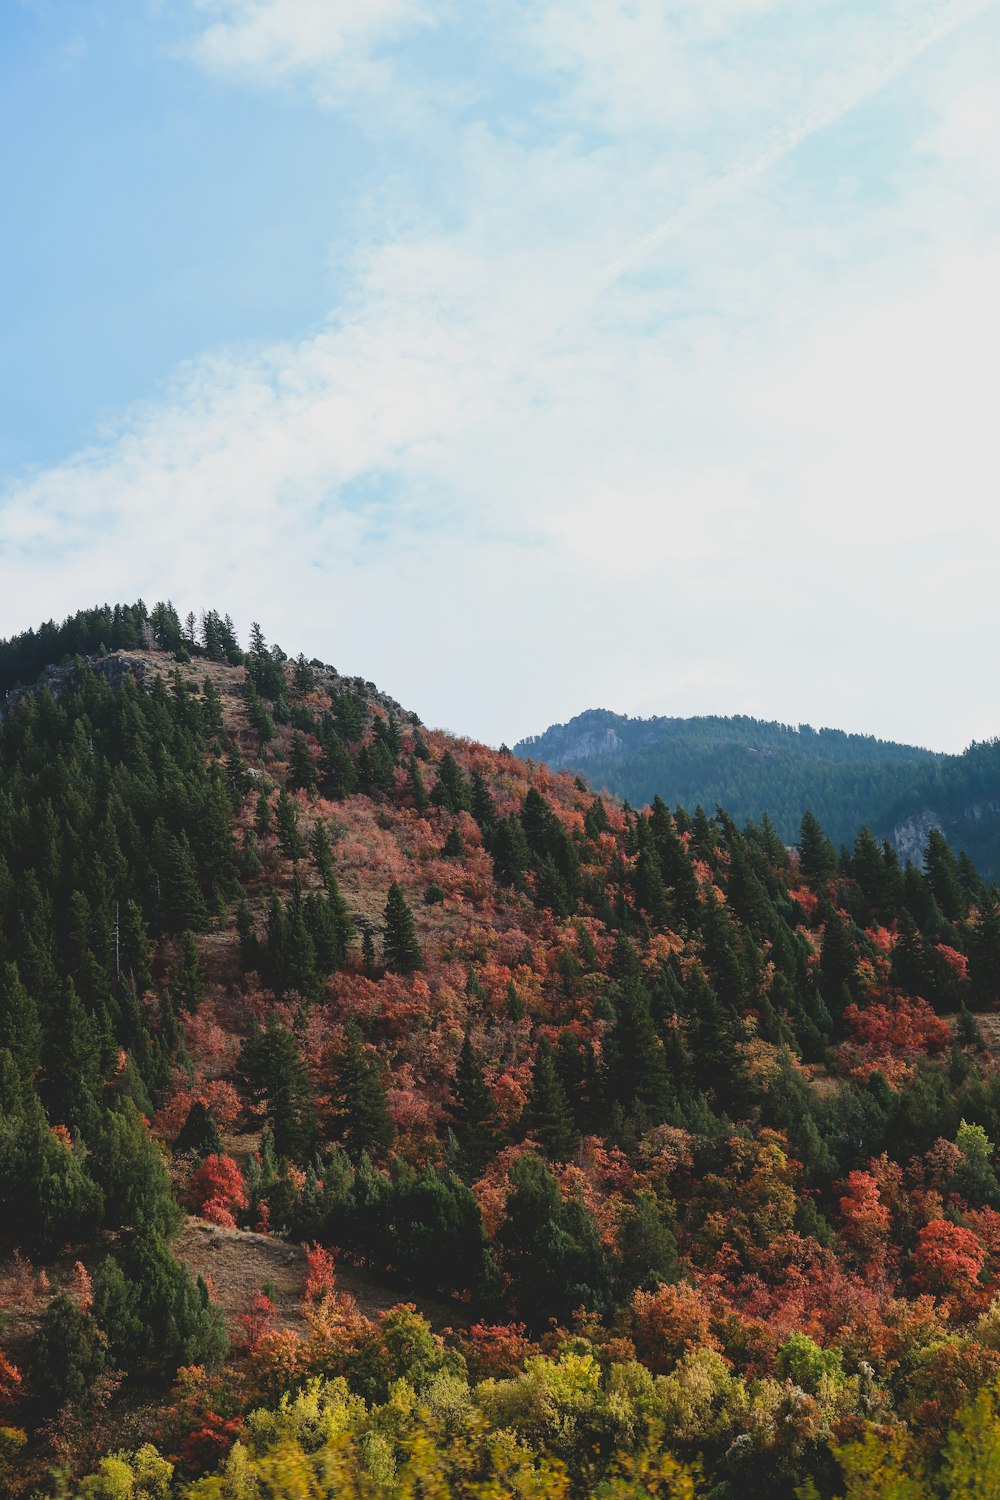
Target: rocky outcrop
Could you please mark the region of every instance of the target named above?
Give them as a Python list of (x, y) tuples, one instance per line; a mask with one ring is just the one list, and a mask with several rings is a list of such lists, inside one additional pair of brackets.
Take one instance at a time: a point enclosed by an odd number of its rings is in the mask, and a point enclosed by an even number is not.
[(923, 859), (930, 833), (934, 830), (944, 828), (941, 819), (932, 809), (926, 809), (907, 818), (892, 828), (888, 835), (888, 840), (904, 864), (909, 860), (919, 869), (922, 865)]

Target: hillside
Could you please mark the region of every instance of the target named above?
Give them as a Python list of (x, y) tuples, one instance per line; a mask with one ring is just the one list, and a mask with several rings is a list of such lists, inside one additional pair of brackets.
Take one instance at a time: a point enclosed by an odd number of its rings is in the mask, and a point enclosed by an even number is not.
[(647, 815), (594, 796), (569, 775), (430, 730), (371, 684), (269, 646), (256, 626), (245, 652), (218, 614), (183, 627), (170, 606), (137, 604), (0, 646), (11, 689), (0, 717), (0, 1402), (0, 1482), (12, 1496), (55, 1492), (83, 1500), (254, 1500), (342, 1495), (750, 1497), (899, 1495), (902, 1472), (956, 1494), (958, 1457), (1000, 1439), (1000, 1074), (994, 1048), (1000, 997), (1000, 902), (935, 834), (923, 874), (862, 833), (840, 854), (812, 818), (794, 855), (771, 826), (652, 805)]
[(590, 710), (515, 745), (517, 755), (581, 774), (593, 788), (610, 792), (641, 808), (658, 795), (672, 805), (722, 807), (738, 822), (768, 814), (783, 840), (795, 842), (805, 810), (816, 814), (835, 843), (850, 843), (864, 824), (891, 841), (903, 859), (920, 863), (931, 827), (938, 827), (989, 876), (1000, 872), (1000, 742), (972, 746), (961, 756), (938, 754), (919, 748), (833, 730), (766, 722), (747, 717), (631, 718), (601, 710)]

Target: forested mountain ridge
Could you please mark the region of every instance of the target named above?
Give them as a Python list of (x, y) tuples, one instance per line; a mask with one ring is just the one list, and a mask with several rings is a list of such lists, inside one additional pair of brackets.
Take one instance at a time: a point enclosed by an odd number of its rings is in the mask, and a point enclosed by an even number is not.
[(850, 842), (863, 824), (872, 828), (879, 837), (888, 837), (902, 857), (920, 861), (930, 828), (941, 828), (954, 847), (966, 849), (978, 867), (991, 875), (1000, 869), (1000, 742), (973, 745), (959, 757), (832, 729), (763, 721), (748, 717), (632, 718), (602, 710), (590, 710), (515, 745), (515, 754), (582, 774), (595, 790), (607, 790), (640, 807), (657, 795), (686, 806), (723, 807), (738, 821), (768, 813), (783, 839), (794, 843), (804, 811), (814, 812), (834, 842)]
[[(136, 634), (13, 699), (0, 726), (0, 1395), (0, 1485), (95, 1500), (247, 1500), (354, 1495), (556, 1496), (875, 1497), (965, 1494), (1000, 1439), (1000, 1076), (992, 1045), (1000, 992), (1000, 901), (935, 834), (919, 870), (861, 829), (840, 853), (808, 815), (791, 855), (773, 825), (653, 805), (635, 812), (596, 797), (572, 777), (423, 727), (368, 685), (269, 647), (256, 626), (245, 652), (218, 614), (183, 626), (169, 605), (132, 606)], [(374, 1317), (346, 1296), (333, 1259), (437, 1305), (432, 1325), (406, 1305)], [(68, 621), (38, 671), (82, 638)], [(242, 1282), (227, 1282), (226, 1255), (238, 1244)], [(276, 1272), (306, 1265), (297, 1287)], [(287, 1259), (263, 1250), (285, 1235)]]

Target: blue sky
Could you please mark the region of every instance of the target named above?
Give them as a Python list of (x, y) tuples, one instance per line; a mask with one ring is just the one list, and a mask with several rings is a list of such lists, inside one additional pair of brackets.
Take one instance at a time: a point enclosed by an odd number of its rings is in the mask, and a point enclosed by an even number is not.
[(429, 720), (498, 743), (597, 704), (633, 713), (739, 712), (837, 725), (952, 749), (1000, 732), (993, 644), (1000, 621), (996, 373), (999, 330), (1000, 4), (978, 0), (282, 0), (10, 0), (0, 11), (2, 386), (0, 405), (0, 633), (106, 598), (171, 596), (183, 611), (209, 604), (381, 684)]

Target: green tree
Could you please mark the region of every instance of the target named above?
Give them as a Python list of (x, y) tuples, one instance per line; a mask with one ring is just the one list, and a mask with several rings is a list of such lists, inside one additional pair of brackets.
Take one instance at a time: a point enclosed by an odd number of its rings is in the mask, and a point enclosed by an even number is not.
[(389, 890), (384, 912), (383, 941), (383, 950), (386, 967), (402, 974), (411, 974), (423, 968), (423, 959), (417, 936), (412, 912), (398, 883), (393, 882)]
[(387, 1152), (393, 1141), (395, 1130), (388, 1108), (387, 1092), (376, 1055), (365, 1047), (357, 1026), (349, 1025), (345, 1030), (343, 1046), (332, 1056), (330, 1072), (330, 1115), (328, 1119), (328, 1132), (331, 1138), (342, 1141), (354, 1157), (364, 1153), (380, 1156)]
[(273, 1133), (275, 1149), (279, 1156), (301, 1161), (307, 1159), (315, 1139), (315, 1116), (308, 1072), (295, 1037), (272, 1016), (265, 1031), (254, 1025), (241, 1048), (237, 1066), (238, 1075), (245, 1093), (251, 1104), (262, 1110)]
[(575, 1152), (579, 1145), (579, 1135), (575, 1127), (571, 1110), (555, 1067), (551, 1048), (546, 1038), (542, 1036), (537, 1045), (527, 1106), (525, 1113), (525, 1123), (548, 1157), (557, 1160), (564, 1160)]
[(476, 1181), (499, 1149), (500, 1134), (498, 1113), (481, 1066), (466, 1032), (458, 1059), (449, 1108), (451, 1124), (459, 1149), (459, 1171), (469, 1181)]
[(32, 1342), (30, 1360), (32, 1391), (46, 1413), (55, 1413), (68, 1405), (74, 1408), (83, 1408), (95, 1393), (95, 1387), (106, 1367), (105, 1349), (100, 1330), (94, 1318), (80, 1309), (67, 1295), (61, 1293), (48, 1305)]

